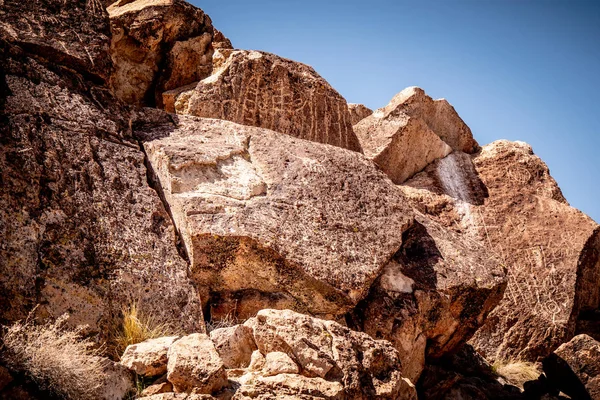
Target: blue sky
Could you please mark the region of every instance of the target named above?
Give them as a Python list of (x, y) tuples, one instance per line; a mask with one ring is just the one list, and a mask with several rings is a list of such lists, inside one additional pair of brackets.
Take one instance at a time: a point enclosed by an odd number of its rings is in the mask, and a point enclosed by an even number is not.
[(350, 102), (362, 103), (372, 108), (384, 106), (398, 92), (408, 86), (420, 86), (434, 98), (444, 97), (452, 103), (482, 145), (498, 139), (521, 140), (531, 144), (536, 154), (544, 159), (569, 202), (600, 222), (600, 68), (600, 1), (508, 0), (453, 1), (449, 0), (425, 1), (285, 0), (192, 0), (210, 15), (215, 25), (229, 37), (236, 48), (264, 50), (311, 65)]

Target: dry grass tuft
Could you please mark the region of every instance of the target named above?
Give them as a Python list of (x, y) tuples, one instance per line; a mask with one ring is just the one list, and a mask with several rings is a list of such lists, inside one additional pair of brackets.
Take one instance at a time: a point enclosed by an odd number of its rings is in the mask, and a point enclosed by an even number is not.
[(95, 349), (92, 340), (81, 338), (81, 329), (72, 331), (65, 328), (65, 323), (68, 317), (64, 315), (54, 322), (38, 325), (30, 321), (31, 316), (23, 322), (18, 322), (8, 328), (3, 340), (4, 347), (3, 358), (7, 365), (12, 369), (23, 373), (30, 378), (42, 389), (67, 399), (97, 399), (99, 390), (105, 381), (105, 364), (106, 360), (99, 357), (101, 349)]
[(541, 373), (536, 365), (536, 364), (530, 362), (516, 361), (510, 362), (498, 362), (494, 363), (493, 368), (494, 372), (505, 379), (511, 384), (522, 388), (525, 382), (538, 379)]
[(225, 316), (225, 317), (221, 319), (216, 321), (212, 320), (206, 322), (206, 328), (207, 334), (215, 330), (223, 328), (228, 328), (239, 324), (240, 323), (237, 318), (236, 318), (230, 313)]
[(140, 312), (136, 303), (132, 303), (130, 306), (122, 311), (123, 318), (122, 325), (116, 330), (115, 337), (116, 349), (119, 357), (129, 345), (140, 343), (146, 340), (165, 336), (169, 336), (174, 333), (168, 324), (157, 323), (153, 317)]

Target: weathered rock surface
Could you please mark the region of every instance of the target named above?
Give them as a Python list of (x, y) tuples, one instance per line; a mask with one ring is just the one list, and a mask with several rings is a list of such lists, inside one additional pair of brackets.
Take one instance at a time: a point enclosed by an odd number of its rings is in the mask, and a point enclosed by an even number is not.
[(97, 394), (95, 398), (99, 400), (121, 400), (134, 391), (133, 377), (130, 371), (122, 365), (108, 360), (104, 360), (105, 366), (103, 372), (104, 375), (103, 384), (96, 390)]
[(212, 59), (214, 48), (232, 48), (229, 40), (213, 27), (211, 20), (203, 11), (182, 0), (120, 0), (107, 7), (111, 22), (112, 40), (110, 53), (116, 69), (111, 77), (111, 87), (118, 98), (129, 103), (162, 106), (162, 92), (189, 84), (208, 77), (213, 70)]
[(399, 184), (423, 169), (433, 161), (446, 156), (454, 150), (471, 153), (476, 151), (479, 147), (467, 125), (463, 122), (454, 109), (446, 100), (434, 100), (427, 96), (421, 88), (409, 87), (396, 95), (388, 105), (376, 111), (356, 124), (354, 128), (365, 154), (384, 170), (393, 181)]
[(265, 360), (265, 364), (262, 370), (262, 374), (267, 377), (282, 374), (298, 374), (299, 370), (298, 365), (285, 353), (277, 351), (278, 352), (271, 352), (266, 354)]
[(257, 377), (250, 383), (243, 384), (238, 390), (233, 397), (234, 400), (246, 400), (250, 399), (267, 400), (276, 398), (279, 399), (295, 399), (308, 400), (327, 399), (336, 400), (347, 399), (344, 392), (342, 384), (338, 382), (332, 382), (317, 377), (311, 378), (300, 375), (295, 375), (281, 374), (274, 376), (267, 377), (261, 376)]
[(249, 366), (253, 353), (256, 349), (256, 345), (253, 338), (251, 329), (243, 325), (237, 325), (232, 327), (217, 329), (210, 332), (210, 337), (214, 344), (226, 368), (245, 368)]
[(600, 398), (600, 343), (587, 335), (578, 335), (568, 342), (562, 345), (552, 354), (545, 359), (543, 363), (543, 368), (549, 382), (558, 390), (568, 395), (574, 399), (590, 400)]
[(225, 51), (217, 61), (218, 65), (213, 74), (196, 85), (180, 88), (164, 94), (164, 102), (167, 111), (190, 115), (227, 120), (250, 126), (262, 127), (303, 139), (332, 145), (360, 152), (361, 147), (352, 127), (352, 119), (345, 99), (309, 66), (267, 53), (255, 51)]
[(349, 103), (348, 108), (350, 112), (351, 117), (352, 125), (356, 125), (360, 121), (369, 116), (372, 115), (373, 111), (367, 107), (362, 104), (357, 104)]
[(340, 315), (347, 311), (366, 295), (371, 284), (402, 243), (402, 234), (414, 219), (398, 189), (361, 154), (276, 133), (268, 130), (240, 125), (231, 122), (180, 116), (175, 124), (136, 133), (148, 140), (144, 145), (151, 163), (158, 176), (190, 258), (192, 277), (209, 292), (203, 300), (213, 305), (210, 316), (217, 319), (228, 315), (244, 320), (263, 308), (288, 308), (320, 315)]
[(498, 307), (491, 312), (484, 326), (475, 334), (472, 343), (488, 360), (539, 360), (574, 335), (578, 319), (583, 312), (598, 309), (598, 298), (600, 265), (598, 261), (598, 240), (592, 240), (598, 225), (582, 213), (569, 207), (544, 163), (534, 155), (530, 147), (522, 142), (499, 141), (486, 146), (470, 160), (470, 156), (457, 152), (434, 163), (406, 183), (403, 190), (416, 208), (445, 226), (485, 244), (487, 255), (496, 254), (508, 271), (508, 284), (505, 296)]
[[(245, 325), (252, 328), (254, 339), (260, 352), (266, 355), (265, 369), (269, 364), (270, 354), (274, 352), (285, 352), (300, 368), (301, 374), (309, 378), (321, 378), (326, 381), (340, 383), (343, 389), (343, 398), (350, 399), (378, 398), (383, 399), (409, 399), (416, 398), (414, 387), (402, 375), (402, 365), (397, 351), (387, 341), (376, 341), (364, 333), (355, 332), (332, 321), (321, 320), (288, 310), (261, 310), (256, 317), (247, 321)], [(330, 394), (320, 397), (331, 398), (338, 398), (339, 390), (337, 385), (332, 389), (331, 385), (327, 385)], [(297, 385), (307, 386), (306, 379), (300, 379)], [(278, 385), (286, 385), (286, 379), (278, 378)], [(324, 382), (314, 380), (310, 382), (319, 385)], [(276, 381), (264, 378), (263, 383)], [(244, 388), (241, 393), (248, 390)]]
[(147, 340), (141, 343), (128, 346), (121, 358), (120, 363), (134, 372), (138, 375), (147, 376), (156, 376), (165, 374), (167, 371), (167, 354), (170, 347), (178, 338), (176, 335), (171, 337), (165, 337)]
[(143, 152), (130, 134), (131, 115), (101, 84), (105, 73), (110, 70), (108, 18), (104, 10), (90, 1), (57, 2), (40, 0), (33, 3), (7, 1), (1, 9), (0, 44), (0, 223), (0, 314), (4, 321), (23, 318), (38, 303), (38, 315), (56, 318), (68, 311), (73, 325), (89, 325), (91, 332), (109, 333), (117, 323), (123, 308), (137, 300), (141, 310), (153, 315), (157, 322), (174, 322), (184, 330), (203, 330), (199, 299), (187, 276), (187, 265), (177, 252), (173, 225), (158, 195), (148, 184)]
[(168, 353), (168, 371), (167, 378), (173, 385), (175, 392), (194, 392), (200, 394), (210, 394), (218, 391), (227, 385), (227, 377), (223, 363), (216, 350), (213, 343), (207, 335), (203, 334), (192, 334), (177, 340), (174, 344), (170, 346)]
[(402, 246), (385, 268), (382, 274), (372, 287), (369, 294), (350, 315), (352, 326), (365, 332), (375, 338), (389, 340), (398, 350), (402, 359), (404, 376), (414, 381), (418, 379), (427, 359), (431, 360), (459, 349), (483, 323), (490, 312), (501, 300), (506, 286), (506, 278), (500, 260), (488, 254), (481, 244), (453, 232), (419, 215), (416, 224), (404, 233)]

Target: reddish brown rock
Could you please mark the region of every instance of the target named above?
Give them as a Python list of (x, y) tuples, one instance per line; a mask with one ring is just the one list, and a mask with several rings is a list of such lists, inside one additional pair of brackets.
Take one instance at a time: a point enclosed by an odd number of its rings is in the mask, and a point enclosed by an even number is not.
[(407, 229), (413, 217), (398, 189), (361, 154), (261, 129), (218, 120), (178, 117), (175, 125), (138, 133), (149, 138), (164, 138), (144, 143), (149, 159), (157, 174), (191, 260), (191, 274), (210, 294), (202, 300), (212, 305), (211, 317), (217, 320), (228, 315), (238, 318), (248, 318), (264, 307), (285, 308), (332, 316), (343, 314), (364, 297), (386, 263), (401, 245), (403, 231)]
[(203, 11), (181, 0), (121, 0), (109, 5), (108, 10), (110, 16), (112, 36), (111, 56), (116, 69), (111, 77), (111, 87), (118, 98), (129, 103), (161, 106), (163, 91), (180, 87), (205, 78), (212, 73), (212, 57), (215, 48), (231, 48), (231, 44), (223, 34), (214, 28), (210, 19)]
[(352, 127), (352, 119), (345, 99), (309, 66), (267, 53), (255, 51), (225, 51), (215, 57), (216, 68), (212, 75), (196, 85), (180, 88), (164, 94), (164, 101), (167, 111), (201, 117), (222, 119), (246, 125), (265, 128), (303, 139), (332, 145), (360, 152), (361, 147)]
[(349, 103), (348, 108), (350, 112), (351, 117), (352, 125), (355, 125), (363, 119), (371, 115), (373, 112), (372, 110), (362, 104), (357, 104)]
[[(176, 322), (185, 330), (203, 330), (199, 299), (187, 276), (187, 265), (177, 252), (173, 224), (158, 195), (149, 185), (143, 154), (128, 125), (134, 118), (102, 85), (102, 71), (110, 70), (108, 20), (103, 10), (95, 8), (94, 2), (77, 1), (66, 4), (40, 0), (34, 3), (6, 2), (3, 9), (0, 45), (0, 153), (0, 238), (0, 314), (4, 321), (24, 318), (36, 304), (40, 316), (58, 317), (68, 311), (73, 325), (89, 325), (89, 333), (99, 332), (105, 336), (119, 324), (122, 310), (136, 300), (142, 312), (153, 315), (157, 322)], [(46, 54), (37, 46), (28, 44), (32, 34), (21, 21), (28, 18), (33, 26), (45, 27), (37, 40), (47, 41)], [(61, 40), (72, 40), (72, 45), (62, 47)], [(94, 72), (89, 56), (99, 70)]]
[(497, 255), (508, 270), (508, 286), (504, 298), (472, 340), (473, 345), (489, 360), (522, 360), (535, 361), (549, 354), (552, 350), (575, 334), (577, 322), (583, 312), (598, 309), (598, 298), (600, 287), (596, 284), (600, 271), (598, 260), (598, 241), (590, 239), (598, 225), (578, 210), (569, 207), (547, 167), (532, 151), (529, 146), (521, 142), (498, 141), (484, 147), (481, 152), (473, 155), (473, 166), (468, 155), (457, 153), (435, 163), (406, 183), (403, 189), (416, 207), (449, 228), (470, 236), (486, 246), (488, 253)]
[(568, 395), (573, 399), (591, 400), (600, 398), (600, 343), (589, 336), (585, 335), (578, 335), (567, 343), (563, 344), (552, 354), (543, 361), (543, 368), (549, 382), (558, 390)]

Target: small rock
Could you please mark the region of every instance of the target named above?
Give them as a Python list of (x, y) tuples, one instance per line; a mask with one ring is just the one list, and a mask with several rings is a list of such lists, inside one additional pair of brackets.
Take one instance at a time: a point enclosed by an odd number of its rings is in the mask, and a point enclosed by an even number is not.
[(178, 338), (176, 335), (171, 337), (163, 337), (154, 339), (150, 339), (138, 344), (131, 345), (127, 347), (121, 359), (122, 364), (139, 375), (148, 376), (156, 376), (165, 374), (167, 371), (167, 354), (170, 347)]
[(255, 350), (252, 354), (250, 364), (248, 367), (249, 372), (250, 371), (260, 371), (264, 366), (266, 361), (265, 357), (259, 350)]
[(281, 352), (271, 352), (266, 355), (265, 364), (263, 368), (263, 376), (272, 376), (280, 374), (295, 374), (299, 373), (299, 369), (297, 364), (285, 353)]
[(96, 391), (98, 400), (122, 400), (125, 396), (134, 391), (133, 377), (130, 371), (122, 365), (107, 359), (105, 360), (104, 375), (104, 380), (102, 386)]
[(207, 335), (197, 333), (182, 338), (176, 341), (169, 349), (168, 353), (167, 378), (173, 385), (175, 392), (192, 392), (210, 394), (219, 390), (227, 385), (227, 376), (221, 359), (213, 343)]
[(210, 337), (214, 344), (217, 351), (223, 361), (224, 366), (229, 369), (238, 368), (245, 368), (250, 364), (253, 351), (257, 349), (256, 345), (253, 338), (251, 329), (243, 325), (237, 325), (232, 327), (216, 329), (210, 332)]
[(142, 392), (142, 396), (151, 396), (157, 394), (168, 393), (173, 392), (173, 387), (171, 383), (167, 381), (166, 375), (165, 375), (159, 379), (149, 386), (145, 388)]

